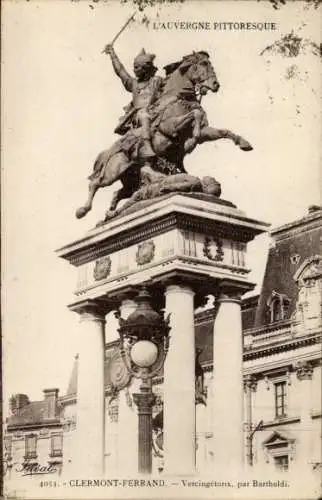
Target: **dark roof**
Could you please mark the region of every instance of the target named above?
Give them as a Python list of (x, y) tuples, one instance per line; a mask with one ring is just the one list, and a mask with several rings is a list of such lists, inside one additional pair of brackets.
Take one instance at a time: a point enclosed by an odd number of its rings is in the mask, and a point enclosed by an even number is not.
[(289, 316), (294, 312), (298, 293), (298, 287), (294, 280), (294, 276), (297, 270), (303, 263), (307, 259), (313, 255), (320, 253), (322, 228), (321, 230), (322, 209), (315, 211), (304, 217), (290, 224), (285, 225), (275, 229), (270, 233), (276, 242), (269, 250), (268, 258), (261, 292), (255, 320), (255, 327), (262, 327), (270, 322), (267, 312), (267, 303), (273, 291), (282, 294), (283, 294), (290, 300), (288, 312)]
[(26, 424), (37, 423), (41, 422), (44, 418), (44, 414), (46, 410), (47, 406), (47, 401), (34, 401), (36, 402), (31, 402), (26, 405), (20, 409), (13, 415), (9, 417), (7, 421), (8, 425), (17, 425), (22, 423)]
[(46, 418), (47, 410), (49, 402), (45, 400), (43, 401), (38, 401), (30, 402), (18, 410), (12, 415), (7, 419), (7, 425), (9, 429), (11, 426), (18, 427), (22, 427), (26, 426), (43, 424), (50, 421), (52, 422), (56, 421), (59, 422), (59, 414), (54, 419), (50, 419)]
[(243, 331), (247, 330), (254, 327), (255, 322), (256, 310), (258, 305), (259, 299), (259, 295), (255, 295), (247, 298), (242, 301), (242, 327)]

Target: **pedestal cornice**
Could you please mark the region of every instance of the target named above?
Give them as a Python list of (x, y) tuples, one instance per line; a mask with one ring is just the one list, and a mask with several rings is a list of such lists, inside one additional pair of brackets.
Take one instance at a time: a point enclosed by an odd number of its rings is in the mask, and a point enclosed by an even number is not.
[(187, 231), (195, 231), (211, 236), (215, 235), (222, 238), (227, 237), (237, 241), (246, 242), (250, 241), (257, 235), (267, 230), (268, 224), (246, 217), (244, 213), (238, 209), (211, 201), (200, 200), (186, 195), (175, 194), (165, 199), (157, 200), (147, 208), (143, 210), (138, 210), (133, 214), (126, 215), (112, 220), (103, 226), (90, 231), (86, 236), (71, 244), (57, 250), (58, 255), (76, 266), (90, 261), (119, 250), (127, 246), (136, 244), (147, 239), (175, 228)]
[(59, 256), (67, 260), (77, 267), (77, 286), (74, 292), (77, 300), (70, 306), (71, 310), (78, 312), (90, 311), (107, 313), (118, 308), (122, 300), (134, 300), (142, 284), (148, 284), (160, 309), (164, 300), (160, 299), (168, 285), (189, 286), (195, 294), (194, 305), (198, 307), (205, 305), (207, 295), (215, 295), (221, 301), (238, 301), (244, 293), (253, 289), (255, 285), (248, 281), (249, 270), (246, 265), (247, 242), (266, 230), (267, 224), (247, 218), (244, 213), (234, 207), (212, 201), (176, 194), (164, 199), (156, 200), (145, 209), (113, 219), (102, 227), (94, 229), (83, 238), (68, 245), (58, 251)]

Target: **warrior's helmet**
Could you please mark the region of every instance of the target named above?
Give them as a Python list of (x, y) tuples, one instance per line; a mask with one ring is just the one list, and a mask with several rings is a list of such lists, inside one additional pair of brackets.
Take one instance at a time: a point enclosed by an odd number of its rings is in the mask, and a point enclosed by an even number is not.
[(153, 64), (154, 58), (155, 60), (155, 55), (153, 54), (146, 53), (144, 49), (142, 49), (139, 54), (135, 57), (134, 62), (134, 66), (152, 70), (154, 75), (154, 73), (158, 70), (157, 69)]

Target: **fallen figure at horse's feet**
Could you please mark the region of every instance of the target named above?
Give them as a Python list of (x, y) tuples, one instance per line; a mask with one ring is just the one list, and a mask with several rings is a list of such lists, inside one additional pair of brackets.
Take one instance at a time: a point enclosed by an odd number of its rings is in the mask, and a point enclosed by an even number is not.
[(105, 219), (97, 224), (98, 227), (114, 217), (120, 214), (140, 201), (151, 200), (170, 193), (204, 193), (218, 198), (221, 194), (221, 185), (214, 177), (206, 176), (201, 179), (198, 177), (183, 173), (168, 176), (158, 176), (153, 182), (141, 186), (124, 204), (120, 209), (112, 210), (108, 210), (105, 215)]

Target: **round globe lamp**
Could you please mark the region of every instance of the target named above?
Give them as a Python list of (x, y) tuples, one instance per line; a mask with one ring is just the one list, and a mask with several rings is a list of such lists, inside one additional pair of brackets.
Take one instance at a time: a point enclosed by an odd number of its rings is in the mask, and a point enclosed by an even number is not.
[(152, 366), (156, 362), (158, 355), (158, 349), (156, 345), (152, 342), (148, 340), (142, 340), (135, 343), (132, 347), (130, 353), (131, 358), (134, 364), (135, 364), (141, 368), (148, 368)]

